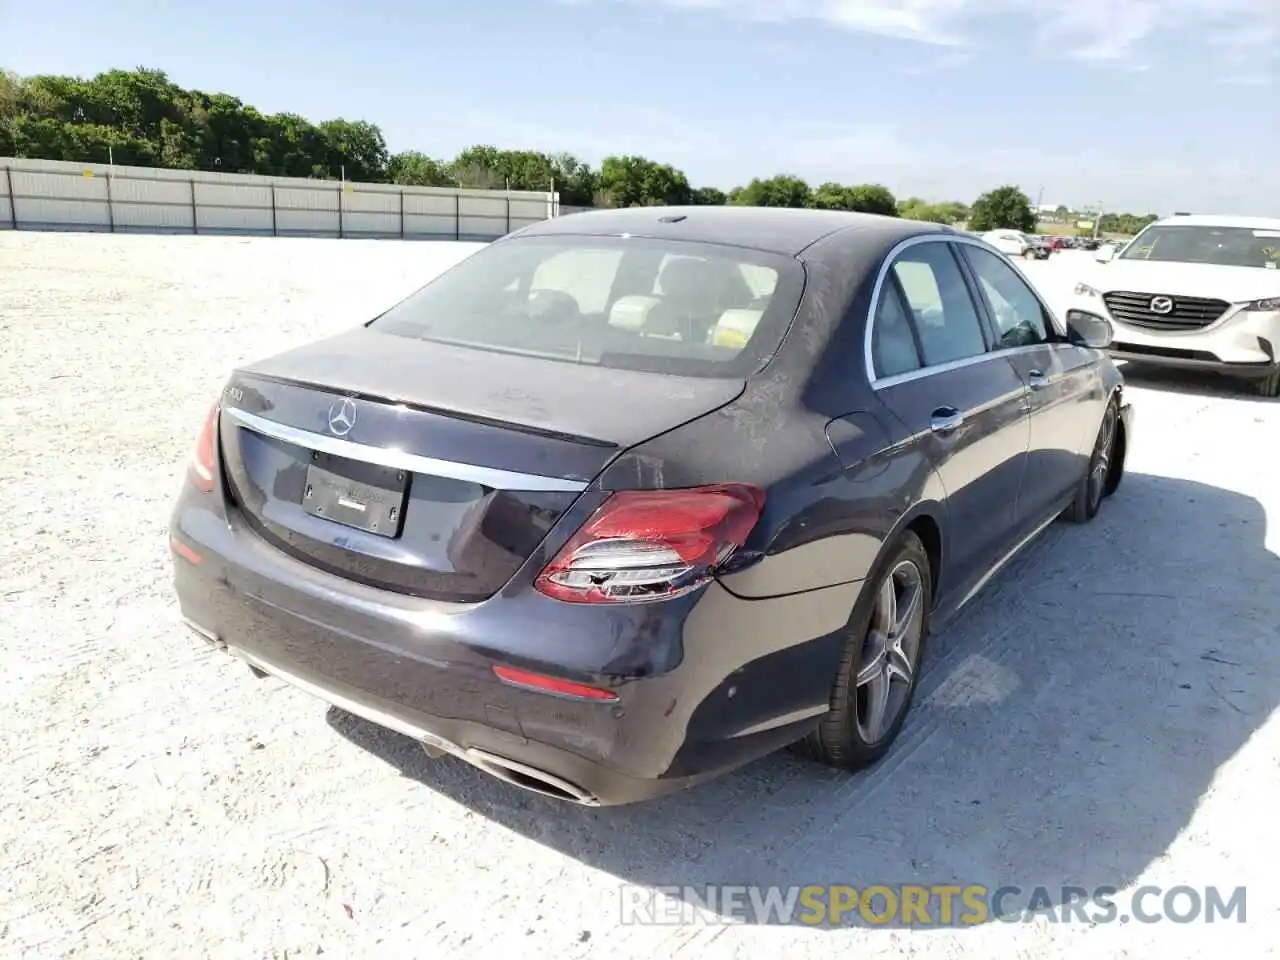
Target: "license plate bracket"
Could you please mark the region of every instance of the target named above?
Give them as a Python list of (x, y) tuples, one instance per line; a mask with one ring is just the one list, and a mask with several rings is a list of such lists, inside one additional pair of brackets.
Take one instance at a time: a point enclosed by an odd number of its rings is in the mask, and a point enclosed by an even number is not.
[(308, 467), (301, 506), (307, 514), (390, 539), (398, 537), (402, 529), (410, 479), (408, 472), (384, 466), (343, 458), (317, 451), (313, 453)]

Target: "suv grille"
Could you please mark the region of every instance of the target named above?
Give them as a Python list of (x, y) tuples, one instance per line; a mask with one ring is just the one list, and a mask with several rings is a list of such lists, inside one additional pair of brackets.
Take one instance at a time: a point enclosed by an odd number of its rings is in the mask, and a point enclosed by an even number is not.
[[(1193, 330), (1205, 328), (1218, 320), (1229, 308), (1229, 302), (1215, 299), (1117, 291), (1104, 294), (1103, 299), (1108, 309), (1116, 320), (1132, 326), (1171, 331)], [(1172, 301), (1172, 309), (1166, 313), (1157, 313), (1150, 308), (1153, 301), (1162, 298)]]

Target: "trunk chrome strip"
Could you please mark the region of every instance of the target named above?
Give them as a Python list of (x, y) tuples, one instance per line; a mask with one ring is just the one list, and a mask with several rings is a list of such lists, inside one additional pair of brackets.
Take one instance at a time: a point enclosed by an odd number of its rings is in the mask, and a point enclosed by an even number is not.
[(501, 490), (552, 492), (581, 492), (588, 486), (588, 482), (504, 470), (427, 457), (392, 448), (377, 447), (292, 427), (227, 405), (222, 411), (240, 425), (257, 433), (316, 451), (415, 473), (439, 476)]

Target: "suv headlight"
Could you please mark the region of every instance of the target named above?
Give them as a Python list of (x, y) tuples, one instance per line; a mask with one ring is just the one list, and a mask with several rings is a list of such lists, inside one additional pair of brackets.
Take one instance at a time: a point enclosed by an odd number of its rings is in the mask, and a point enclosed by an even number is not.
[(1076, 283), (1074, 290), (1075, 295), (1087, 297), (1100, 298), (1101, 294), (1097, 289), (1085, 283)]
[(1259, 300), (1249, 303), (1245, 306), (1245, 310), (1250, 311), (1280, 311), (1280, 297), (1273, 297)]

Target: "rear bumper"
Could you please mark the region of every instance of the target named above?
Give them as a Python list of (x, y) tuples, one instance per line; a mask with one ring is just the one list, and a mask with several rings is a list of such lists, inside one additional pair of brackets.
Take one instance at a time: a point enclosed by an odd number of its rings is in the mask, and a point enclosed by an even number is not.
[[(320, 572), (274, 549), (226, 517), (193, 504), (200, 496), (188, 493), (178, 505), (170, 533), (186, 549), (175, 554), (174, 577), (181, 615), (207, 642), (265, 672), (357, 716), (447, 752), (519, 786), (589, 806), (630, 803), (692, 786), (795, 741), (822, 718), (840, 653), (840, 633), (857, 596), (858, 583), (771, 600), (740, 600), (717, 584), (660, 611), (657, 604), (620, 610), (574, 610), (540, 595), (495, 597), (476, 604), (443, 604), (381, 593)], [(510, 686), (493, 674), (499, 662), (615, 690), (617, 702), (578, 701)], [(559, 663), (520, 654), (521, 646), (540, 646), (551, 630), (563, 651), (612, 650), (615, 660), (590, 671), (564, 654)], [(596, 634), (575, 633), (567, 614), (592, 613)]]

